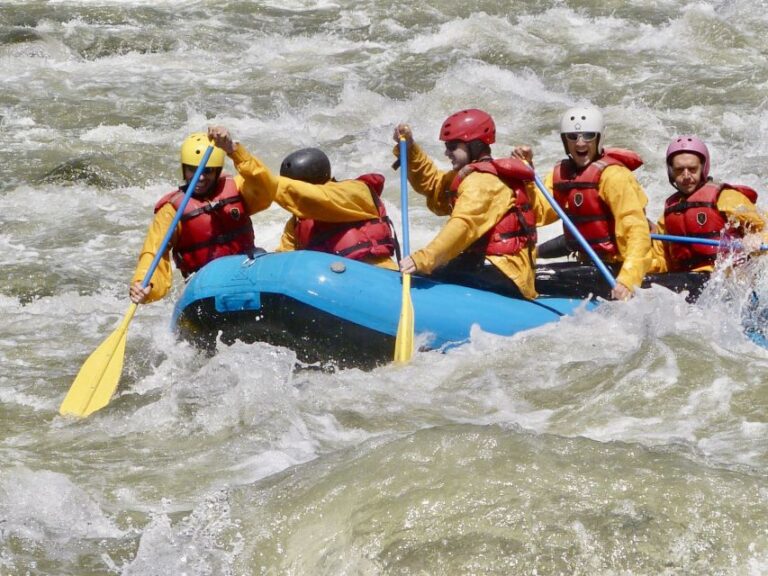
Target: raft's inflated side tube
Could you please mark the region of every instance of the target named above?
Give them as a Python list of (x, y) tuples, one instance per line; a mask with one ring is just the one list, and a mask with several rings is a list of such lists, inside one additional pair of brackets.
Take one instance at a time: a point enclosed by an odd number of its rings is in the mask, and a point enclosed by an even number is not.
[[(213, 348), (219, 334), (222, 341), (262, 341), (292, 348), (304, 362), (335, 360), (347, 365), (373, 365), (391, 360), (399, 316), (401, 289), (399, 273), (333, 255), (311, 251), (296, 251), (261, 255), (252, 260), (239, 256), (220, 258), (208, 264), (191, 278), (176, 306), (172, 322), (181, 335), (205, 347)], [(417, 343), (427, 348), (438, 348), (467, 341), (474, 325), (487, 332), (503, 335), (510, 335), (554, 321), (582, 306), (593, 307), (593, 303), (565, 298), (544, 298), (533, 301), (511, 298), (465, 286), (441, 283), (417, 276), (411, 280)]]
[[(605, 299), (610, 298), (611, 289), (595, 266), (588, 264), (569, 262), (557, 262), (548, 264), (538, 264), (536, 272), (536, 289), (541, 295), (579, 299), (601, 297)], [(691, 303), (697, 300), (710, 276), (709, 272), (681, 272), (677, 273), (652, 274), (646, 275), (641, 286), (646, 289), (655, 284), (663, 286), (675, 292), (687, 292), (686, 300)], [(611, 270), (614, 274), (618, 273), (618, 265)]]

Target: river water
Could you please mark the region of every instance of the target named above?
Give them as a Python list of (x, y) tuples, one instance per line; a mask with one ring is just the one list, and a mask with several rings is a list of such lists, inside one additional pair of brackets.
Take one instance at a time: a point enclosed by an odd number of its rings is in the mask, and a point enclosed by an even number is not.
[[(418, 353), (410, 365), (329, 372), (293, 371), (295, 356), (289, 349), (235, 343), (209, 358), (175, 339), (169, 328), (172, 305), (183, 284), (178, 276), (172, 297), (140, 309), (131, 325), (119, 393), (105, 409), (82, 421), (58, 416), (59, 405), (85, 359), (113, 331), (128, 308), (127, 287), (156, 199), (179, 183), (178, 147), (187, 133), (222, 123), (274, 169), (289, 150), (314, 144), (328, 151), (339, 179), (378, 169), (389, 177), (384, 197), (399, 230), (399, 177), (390, 169), (393, 125), (407, 120), (426, 149), (447, 167), (437, 135), (442, 119), (456, 110), (476, 106), (493, 114), (498, 126), (497, 155), (522, 142), (533, 145), (542, 172), (563, 154), (556, 127), (565, 107), (586, 102), (602, 107), (607, 119), (606, 142), (638, 151), (647, 163), (637, 173), (650, 198), (649, 217), (656, 219), (670, 190), (662, 160), (666, 144), (676, 133), (697, 132), (711, 145), (714, 176), (764, 191), (768, 161), (768, 19), (764, 0), (526, 1), (454, 0), (83, 1), (0, 0), (0, 575), (508, 575), (768, 575), (768, 353), (743, 335), (740, 315), (751, 288), (764, 288), (768, 274), (756, 260), (746, 282), (723, 276), (695, 307), (660, 287), (509, 339), (476, 332), (470, 343), (446, 353)], [(411, 194), (411, 246), (423, 247), (442, 224)], [(258, 245), (274, 249), (287, 215), (277, 205), (254, 217)]]

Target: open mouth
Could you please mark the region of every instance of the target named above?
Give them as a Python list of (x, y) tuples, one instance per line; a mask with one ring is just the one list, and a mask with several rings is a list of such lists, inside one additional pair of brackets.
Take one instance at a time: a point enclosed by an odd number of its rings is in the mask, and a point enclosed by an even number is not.
[(580, 160), (588, 160), (589, 158), (589, 150), (575, 150), (573, 153), (574, 158)]

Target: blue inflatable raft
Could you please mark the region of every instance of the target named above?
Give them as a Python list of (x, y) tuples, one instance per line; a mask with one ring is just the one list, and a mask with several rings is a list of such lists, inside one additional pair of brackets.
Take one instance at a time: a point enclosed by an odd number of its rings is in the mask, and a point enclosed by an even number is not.
[[(204, 348), (214, 349), (218, 338), (224, 343), (261, 341), (291, 348), (302, 362), (369, 368), (392, 360), (401, 304), (402, 287), (399, 273), (333, 255), (311, 251), (261, 254), (252, 260), (242, 256), (224, 257), (211, 262), (191, 277), (176, 305), (172, 322), (182, 337)], [(443, 283), (416, 276), (412, 280), (411, 296), (413, 304), (417, 339), (429, 350), (459, 344), (468, 340), (473, 324), (490, 334), (511, 335), (555, 321), (582, 306), (591, 308), (596, 305), (593, 301), (563, 297), (542, 297), (534, 301), (513, 298), (460, 285)]]

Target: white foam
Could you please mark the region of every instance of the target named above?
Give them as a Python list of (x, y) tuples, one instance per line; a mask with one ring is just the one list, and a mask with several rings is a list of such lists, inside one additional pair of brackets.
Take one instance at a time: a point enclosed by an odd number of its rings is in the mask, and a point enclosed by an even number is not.
[(120, 538), (123, 534), (101, 510), (99, 504), (65, 474), (43, 470), (34, 471), (23, 467), (12, 467), (0, 473), (0, 510), (4, 519), (3, 533), (14, 535), (25, 540), (32, 540), (42, 545), (49, 541), (67, 541), (72, 538)]

